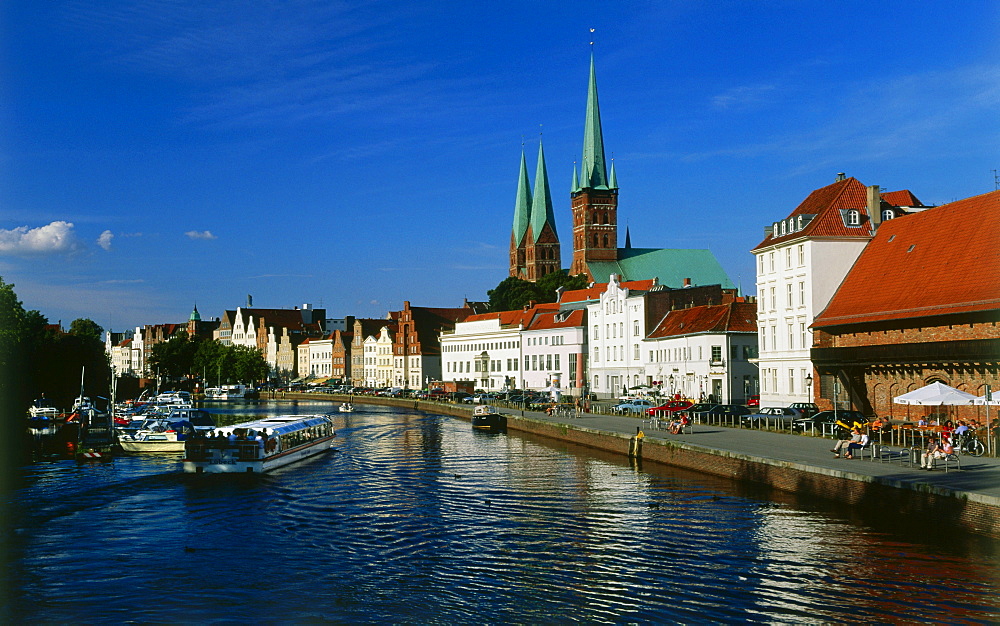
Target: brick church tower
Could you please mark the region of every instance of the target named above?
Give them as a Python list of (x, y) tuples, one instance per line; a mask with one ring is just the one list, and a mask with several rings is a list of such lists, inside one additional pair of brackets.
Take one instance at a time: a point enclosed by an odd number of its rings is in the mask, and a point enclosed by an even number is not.
[(591, 56), (581, 169), (579, 179), (574, 165), (571, 195), (571, 207), (573, 222), (573, 258), (569, 273), (574, 276), (582, 273), (593, 280), (588, 263), (594, 261), (615, 262), (618, 256), (617, 221), (618, 187), (613, 163), (609, 178), (606, 167), (593, 55)]
[(522, 154), (518, 186), (515, 204), (515, 214), (510, 246), (510, 276), (516, 277), (533, 282), (545, 275), (561, 269), (561, 256), (560, 245), (557, 233), (542, 144), (540, 141), (535, 181), (534, 194), (530, 192), (524, 155)]

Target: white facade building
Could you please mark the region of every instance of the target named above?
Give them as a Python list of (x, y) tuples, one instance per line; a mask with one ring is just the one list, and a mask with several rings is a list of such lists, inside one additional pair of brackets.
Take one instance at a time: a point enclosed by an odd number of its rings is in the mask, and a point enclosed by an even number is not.
[(534, 315), (532, 310), (481, 314), (469, 316), (465, 321), (457, 322), (453, 331), (446, 331), (440, 334), (442, 368), (441, 377), (443, 381), (473, 381), (476, 388), (492, 391), (517, 388), (521, 384), (520, 371), (521, 348), (522, 344), (521, 331), (525, 319)]
[(551, 387), (558, 388), (563, 395), (579, 396), (585, 381), (585, 364), (587, 347), (585, 323), (586, 311), (582, 309), (570, 310), (540, 310), (521, 333), (522, 343), (521, 384), (523, 388), (537, 390)]
[(749, 397), (758, 393), (757, 344), (756, 308), (754, 302), (734, 302), (721, 305), (699, 306), (671, 311), (650, 334), (643, 343), (646, 376), (645, 383), (665, 397), (680, 396), (695, 402), (708, 401), (727, 404), (743, 404)]
[(882, 221), (903, 214), (919, 203), (908, 191), (881, 194), (878, 186), (866, 187), (856, 179), (841, 177), (833, 184), (814, 191), (789, 215), (766, 228), (764, 241), (751, 251), (755, 256), (761, 406), (786, 406), (791, 403), (813, 401), (813, 364), (809, 356), (813, 341), (810, 326), (815, 318), (826, 306)]
[(612, 275), (598, 301), (588, 304), (587, 313), (590, 371), (590, 391), (605, 397), (627, 396), (629, 388), (644, 384), (646, 372), (641, 349), (648, 330), (646, 326), (646, 291), (637, 291), (621, 285), (617, 275)]

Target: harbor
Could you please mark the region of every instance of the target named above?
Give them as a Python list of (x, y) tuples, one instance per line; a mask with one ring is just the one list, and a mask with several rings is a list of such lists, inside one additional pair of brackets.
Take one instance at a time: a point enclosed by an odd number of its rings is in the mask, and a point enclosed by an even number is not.
[[(909, 621), (914, 601), (931, 610), (948, 610), (954, 621), (993, 622), (1000, 618), (1000, 560), (993, 539), (931, 522), (897, 529), (900, 512), (883, 510), (881, 515), (831, 500), (634, 458), (620, 452), (566, 442), (513, 428), (525, 422), (609, 437), (613, 423), (603, 416), (583, 417), (572, 426), (531, 414), (510, 419), (506, 434), (472, 429), (468, 408), (463, 416), (357, 402), (352, 413), (332, 413), (337, 434), (331, 452), (262, 475), (203, 475), (180, 472), (181, 455), (119, 455), (109, 462), (39, 461), (23, 468), (17, 491), (8, 503), (6, 622), (57, 624), (86, 615), (88, 623), (237, 621), (253, 623), (446, 621), (450, 623), (588, 621), (652, 623), (753, 621), (759, 617), (785, 622)], [(323, 403), (304, 398), (226, 407), (225, 420), (244, 421), (249, 410), (260, 414), (311, 413)]]

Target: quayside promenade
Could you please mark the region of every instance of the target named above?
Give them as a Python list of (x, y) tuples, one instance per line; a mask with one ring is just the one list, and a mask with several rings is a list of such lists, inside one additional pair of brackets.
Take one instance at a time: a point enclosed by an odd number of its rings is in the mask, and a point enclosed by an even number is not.
[[(644, 428), (640, 446), (633, 440), (643, 424), (641, 418), (583, 413), (581, 417), (550, 416), (542, 412), (501, 409), (508, 417), (508, 430), (524, 432), (635, 457), (639, 463), (656, 462), (765, 485), (778, 489), (896, 513), (903, 524), (933, 524), (941, 531), (957, 525), (974, 533), (1000, 538), (1000, 458), (961, 456), (961, 469), (922, 471), (918, 461), (912, 465), (899, 463), (899, 446), (892, 446), (892, 461), (832, 458), (832, 439), (766, 431), (696, 424), (690, 434), (673, 435), (661, 430)], [(471, 420), (471, 406), (386, 398), (354, 397), (353, 402), (404, 406)], [(342, 399), (325, 395), (324, 399)]]

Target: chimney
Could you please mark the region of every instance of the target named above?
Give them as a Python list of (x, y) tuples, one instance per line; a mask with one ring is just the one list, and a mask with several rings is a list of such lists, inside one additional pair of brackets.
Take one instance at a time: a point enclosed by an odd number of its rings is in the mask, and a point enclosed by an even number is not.
[(774, 229), (773, 226), (766, 226), (768, 227), (764, 227), (764, 235), (765, 239), (769, 237), (773, 234)]
[(842, 172), (841, 172), (837, 174), (836, 182), (842, 181), (846, 179), (846, 173)]
[(880, 187), (876, 185), (866, 187), (867, 195), (867, 210), (873, 232), (877, 230), (882, 220), (881, 211), (881, 200)]
[(691, 286), (691, 279), (689, 278), (684, 278), (683, 281), (683, 287), (686, 288), (690, 288)]

